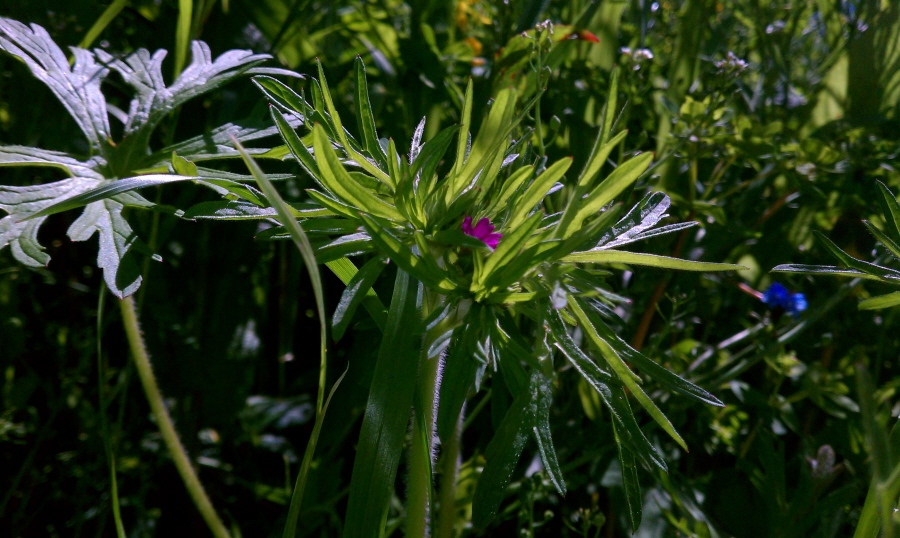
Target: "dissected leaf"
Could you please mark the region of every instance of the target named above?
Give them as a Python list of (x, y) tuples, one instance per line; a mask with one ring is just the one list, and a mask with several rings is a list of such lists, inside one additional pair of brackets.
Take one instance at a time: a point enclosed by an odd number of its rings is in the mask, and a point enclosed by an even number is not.
[(109, 72), (109, 68), (103, 60), (99, 64), (89, 50), (72, 47), (75, 63), (71, 67), (65, 54), (56, 44), (44, 28), (36, 24), (27, 25), (17, 21), (0, 17), (0, 49), (20, 59), (37, 79), (44, 83), (56, 96), (70, 114), (87, 139), (92, 150), (101, 153), (107, 148), (110, 132), (106, 102), (99, 87)]

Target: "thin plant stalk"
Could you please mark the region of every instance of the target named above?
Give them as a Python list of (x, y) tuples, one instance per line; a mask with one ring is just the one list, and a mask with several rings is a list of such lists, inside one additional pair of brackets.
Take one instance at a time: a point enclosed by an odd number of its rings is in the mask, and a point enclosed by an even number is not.
[(236, 139), (232, 138), (246, 165), (256, 180), (269, 202), (276, 210), (282, 224), (286, 227), (306, 266), (314, 292), (320, 324), (320, 366), (316, 407), (316, 416), (313, 432), (308, 442), (293, 491), (287, 519), (283, 534), (284, 538), (294, 538), (310, 467), (320, 433), (328, 403), (343, 377), (339, 378), (332, 388), (327, 401), (324, 400), (327, 371), (327, 321), (325, 315), (323, 287), (314, 251), (307, 236), (293, 216), (289, 207), (257, 164)]
[(461, 460), (460, 456), (461, 450), (461, 439), (465, 421), (465, 406), (464, 404), (452, 435), (442, 447), (440, 467), (441, 480), (438, 496), (437, 524), (435, 532), (435, 538), (454, 538), (456, 522), (456, 507), (457, 485)]
[[(418, 379), (413, 430), (413, 439), (409, 460), (409, 475), (405, 535), (409, 538), (426, 538), (429, 534), (433, 494), (433, 480), (435, 424), (435, 413), (440, 383), (440, 357), (428, 358), (427, 354), (432, 342), (447, 329), (439, 322), (435, 327), (427, 331), (422, 340), (420, 368)], [(422, 292), (422, 319), (426, 319), (440, 302), (438, 298), (427, 290)]]
[(97, 365), (99, 409), (101, 432), (110, 475), (110, 492), (114, 521), (118, 538), (126, 537), (120, 509), (116, 471), (116, 464), (106, 412), (108, 403), (105, 397), (105, 371), (102, 358), (102, 325), (106, 287), (101, 285), (98, 299), (97, 322)]
[(144, 391), (162, 437), (192, 500), (215, 537), (220, 538), (230, 538), (230, 534), (215, 510), (199, 479), (181, 442), (175, 429), (174, 424), (166, 408), (151, 366), (148, 353), (140, 331), (134, 300), (129, 296), (119, 302), (123, 323), (134, 363), (143, 387)]

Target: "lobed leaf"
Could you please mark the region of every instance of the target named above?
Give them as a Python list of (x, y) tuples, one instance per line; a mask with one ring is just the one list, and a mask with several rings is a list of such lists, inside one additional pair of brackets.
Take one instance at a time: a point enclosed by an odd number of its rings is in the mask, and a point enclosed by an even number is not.
[(49, 88), (68, 111), (87, 139), (92, 150), (99, 153), (107, 148), (110, 132), (106, 102), (100, 88), (109, 71), (103, 60), (97, 64), (94, 54), (86, 50), (73, 47), (74, 63), (71, 67), (65, 54), (56, 44), (44, 28), (36, 24), (27, 25), (14, 20), (0, 17), (0, 49), (16, 57), (23, 62), (32, 74)]

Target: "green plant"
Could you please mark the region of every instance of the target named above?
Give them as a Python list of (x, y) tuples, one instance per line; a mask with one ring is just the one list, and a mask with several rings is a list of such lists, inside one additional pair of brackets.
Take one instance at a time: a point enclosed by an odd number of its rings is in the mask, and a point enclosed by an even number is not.
[[(423, 537), (429, 529), (436, 438), (449, 445), (470, 387), (480, 385), (489, 369), (499, 370), (513, 401), (486, 454), (487, 462), (475, 492), (473, 522), (483, 529), (495, 514), (528, 435), (536, 438), (544, 465), (560, 493), (566, 490), (550, 435), (549, 414), (557, 349), (582, 374), (610, 408), (626, 482), (632, 526), (640, 522), (640, 489), (635, 476), (637, 462), (666, 469), (661, 456), (639, 428), (625, 394), (631, 393), (652, 418), (685, 449), (686, 444), (639, 384), (643, 381), (624, 361), (665, 386), (702, 402), (722, 405), (714, 396), (663, 368), (622, 341), (604, 319), (611, 306), (624, 299), (603, 288), (608, 271), (580, 268), (578, 264), (625, 264), (698, 271), (735, 270), (741, 266), (690, 261), (617, 250), (621, 245), (686, 228), (691, 223), (656, 227), (671, 203), (664, 193), (652, 193), (622, 217), (619, 205), (606, 207), (648, 169), (653, 154), (641, 154), (620, 163), (602, 182), (597, 180), (608, 156), (624, 140), (625, 132), (612, 134), (615, 100), (610, 101), (592, 156), (565, 199), (547, 200), (572, 163), (566, 158), (537, 173), (527, 161), (532, 151), (526, 134), (512, 145), (509, 138), (521, 121), (515, 89), (500, 90), (474, 141), (470, 136), (473, 101), (470, 83), (461, 126), (448, 128), (422, 144), (423, 121), (412, 140), (408, 161), (401, 158), (394, 142), (377, 139), (362, 64), (357, 62), (357, 111), (363, 137), (359, 143), (345, 130), (322, 72), (312, 86), (312, 103), (269, 76), (253, 79), (275, 105), (273, 117), (294, 158), (320, 187), (306, 191), (322, 209), (299, 213), (303, 230), (312, 237), (318, 262), (327, 263), (369, 252), (378, 253), (354, 276), (334, 317), (335, 337), (340, 337), (349, 315), (366, 298), (386, 259), (399, 266), (351, 483), (345, 536), (366, 536), (382, 532), (409, 412), (414, 412), (406, 534)], [(189, 213), (195, 219), (223, 213), (272, 218), (260, 197), (243, 195), (243, 199)], [(120, 182), (114, 190), (105, 186), (43, 211), (49, 214), (97, 197), (106, 197), (147, 185), (141, 178)], [(503, 240), (496, 246), (461, 226), (465, 218), (499, 222)], [(572, 326), (579, 327), (603, 362), (596, 362), (572, 340)], [(455, 162), (440, 175), (441, 161), (457, 135)], [(300, 118), (311, 132), (302, 140), (291, 126), (291, 117)], [(281, 228), (272, 228), (264, 238), (287, 237)], [(551, 204), (561, 209), (549, 216), (540, 208)], [(519, 342), (535, 342), (533, 351)], [(439, 508), (452, 514), (453, 505)], [(363, 171), (347, 171), (347, 164)]]
[[(16, 260), (31, 266), (44, 266), (51, 260), (37, 240), (38, 230), (53, 207), (85, 207), (83, 214), (70, 225), (68, 236), (75, 241), (86, 241), (97, 232), (100, 236), (97, 266), (103, 270), (107, 287), (119, 298), (123, 320), (138, 373), (160, 431), (191, 496), (215, 536), (226, 538), (229, 534), (200, 483), (163, 402), (141, 335), (133, 295), (143, 280), (134, 253), (141, 253), (161, 260), (136, 235), (122, 213), (126, 207), (147, 209), (184, 216), (183, 211), (149, 201), (138, 194), (121, 189), (121, 180), (143, 172), (167, 171), (185, 175), (148, 175), (138, 181), (146, 183), (192, 180), (211, 187), (224, 194), (232, 190), (251, 192), (239, 181), (248, 179), (198, 167), (194, 162), (240, 155), (228, 142), (238, 139), (252, 140), (274, 134), (273, 129), (245, 128), (230, 124), (219, 127), (211, 136), (203, 136), (151, 151), (151, 139), (157, 127), (186, 101), (216, 89), (242, 75), (265, 73), (295, 76), (287, 70), (257, 67), (270, 57), (234, 50), (214, 60), (206, 43), (192, 42), (192, 62), (169, 87), (165, 84), (161, 69), (166, 52), (149, 53), (145, 48), (119, 59), (104, 51), (72, 47), (72, 65), (44, 28), (0, 17), (0, 49), (22, 61), (32, 74), (48, 87), (73, 118), (87, 140), (88, 155), (82, 156), (24, 146), (0, 146), (0, 166), (42, 166), (62, 169), (70, 177), (57, 182), (32, 186), (0, 186), (0, 208), (9, 214), (0, 220), (0, 248), (9, 245)], [(136, 92), (126, 112), (107, 101), (100, 87), (112, 68)], [(115, 143), (109, 115), (122, 123), (121, 137)], [(123, 527), (116, 508), (116, 521), (120, 534)], [(96, 191), (113, 193), (92, 198)], [(218, 176), (206, 179), (197, 176), (202, 173)], [(271, 150), (256, 151), (262, 154), (272, 154)]]

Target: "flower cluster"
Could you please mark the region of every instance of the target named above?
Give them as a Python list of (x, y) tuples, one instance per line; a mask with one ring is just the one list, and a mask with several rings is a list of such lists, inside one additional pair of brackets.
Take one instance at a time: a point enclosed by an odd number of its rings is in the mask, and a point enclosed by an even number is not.
[(763, 293), (761, 300), (772, 308), (780, 307), (796, 318), (803, 311), (807, 308), (808, 304), (804, 294), (802, 293), (791, 293), (784, 286), (779, 283), (775, 282)]

